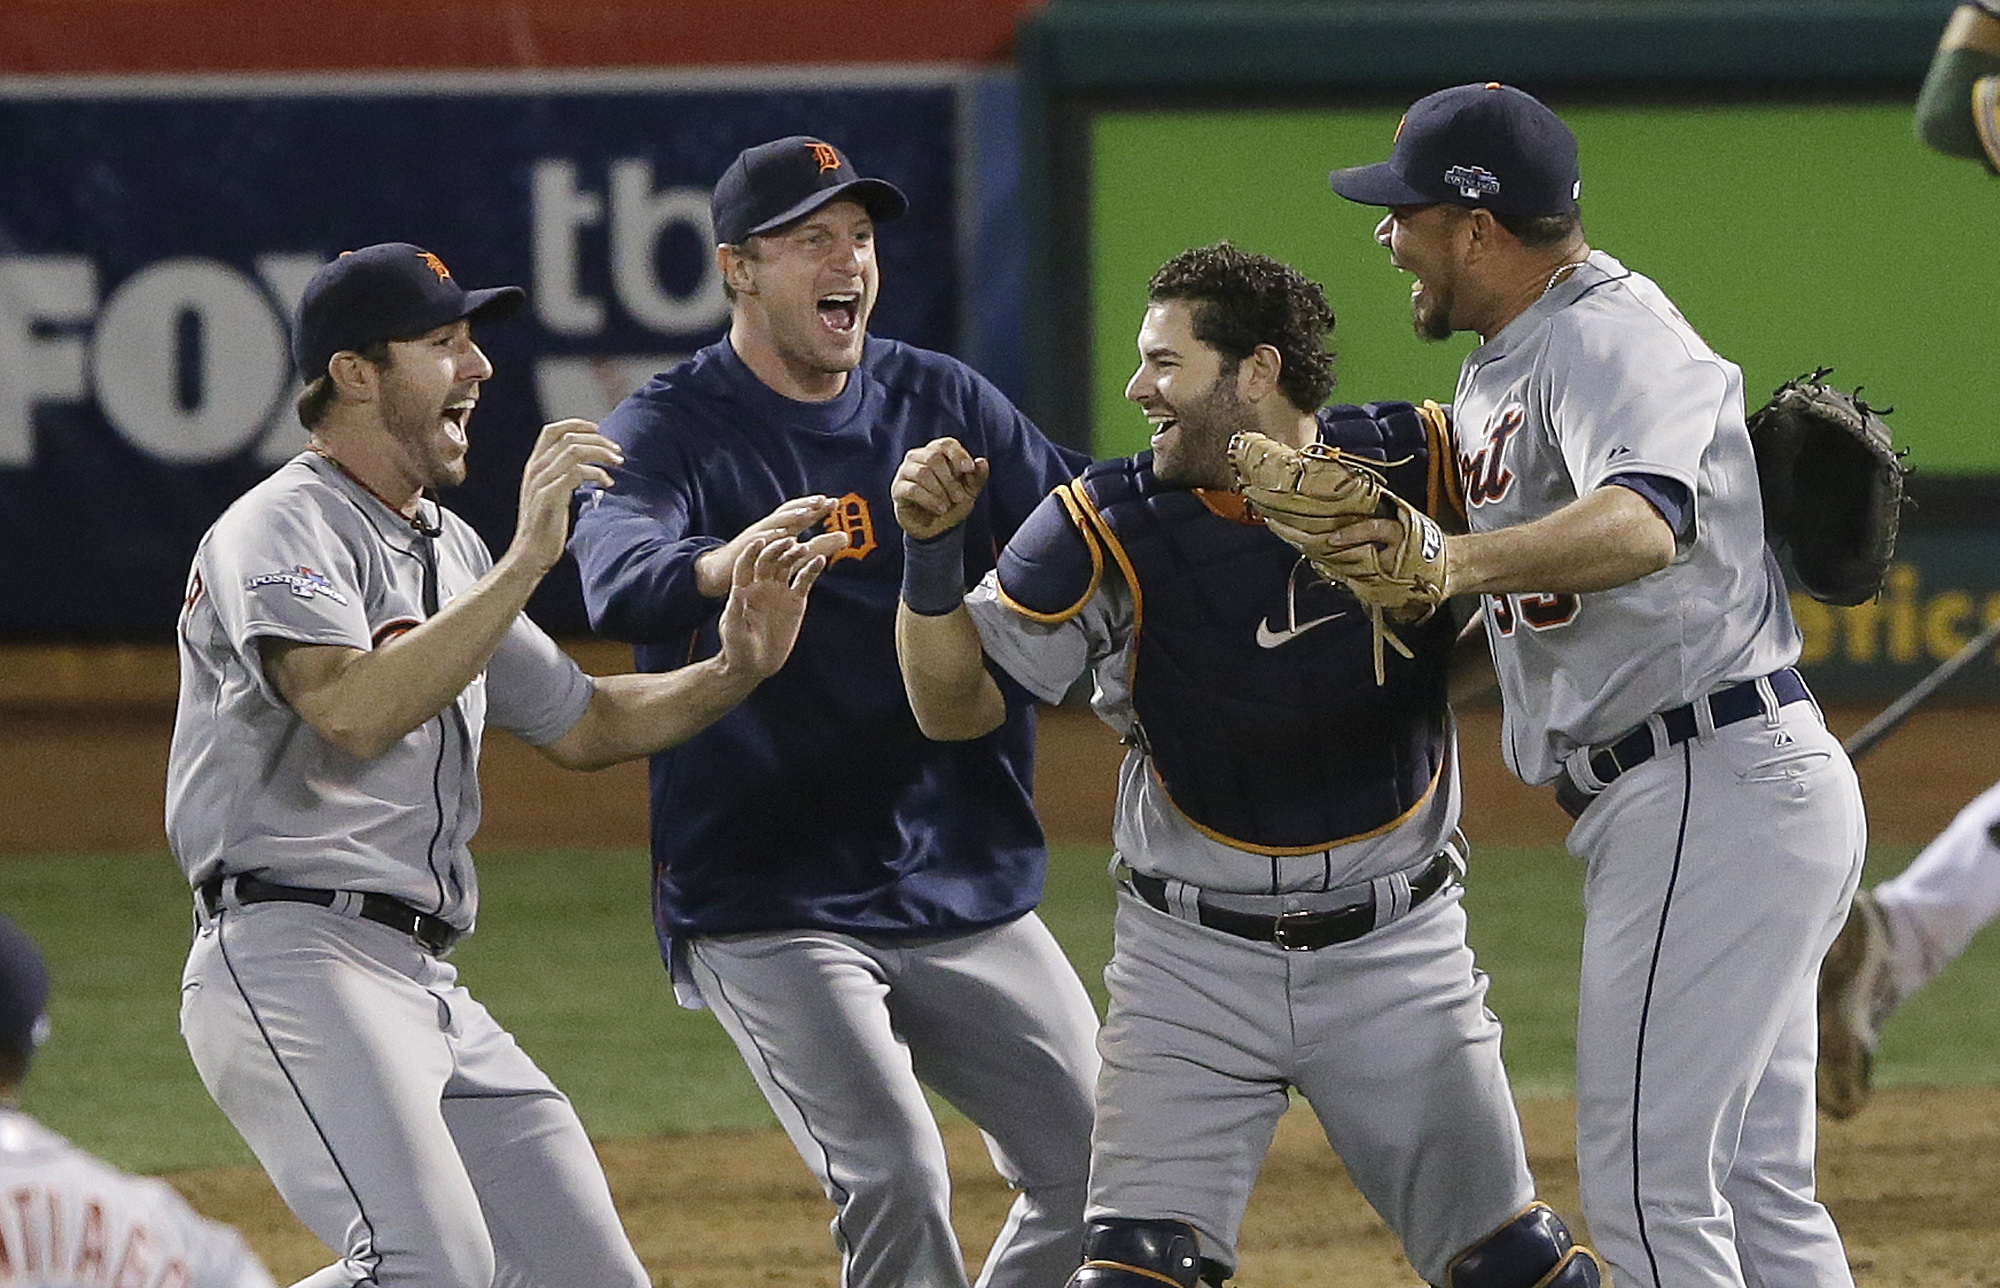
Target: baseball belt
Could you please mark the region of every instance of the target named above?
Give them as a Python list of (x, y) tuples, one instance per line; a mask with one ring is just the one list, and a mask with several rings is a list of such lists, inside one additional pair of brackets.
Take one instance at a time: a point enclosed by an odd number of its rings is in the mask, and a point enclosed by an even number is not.
[[(1327, 892), (1305, 892), (1287, 895), (1254, 895), (1202, 891), (1186, 883), (1141, 873), (1120, 862), (1117, 878), (1148, 905), (1171, 916), (1252, 941), (1271, 944), (1287, 951), (1312, 951), (1357, 939), (1409, 912), (1452, 884), (1463, 869), (1460, 858), (1449, 846), (1415, 867), (1389, 876)], [(1289, 905), (1272, 914), (1252, 910), (1258, 905)]]
[[(271, 882), (246, 873), (233, 876), (235, 898), (240, 905), (267, 902), (297, 902), (332, 908), (344, 900), (360, 900), (354, 911), (358, 916), (407, 934), (421, 947), (433, 953), (444, 953), (465, 933), (439, 917), (421, 912), (390, 896), (378, 893), (358, 893), (292, 886)], [(225, 884), (233, 878), (218, 874), (202, 884), (198, 894), (211, 917), (222, 909)]]
[[(1594, 787), (1581, 779), (1573, 764), (1566, 764), (1556, 784), (1557, 802), (1575, 820), (1611, 782), (1666, 750), (1696, 737), (1701, 729), (1695, 702), (1662, 712), (1611, 743), (1588, 752), (1585, 758), (1589, 774), (1597, 779)], [(1706, 706), (1713, 728), (1722, 728), (1765, 713), (1763, 687), (1766, 682), (1777, 707), (1812, 698), (1802, 678), (1794, 668), (1785, 667), (1762, 678), (1743, 681), (1718, 690), (1697, 702)]]

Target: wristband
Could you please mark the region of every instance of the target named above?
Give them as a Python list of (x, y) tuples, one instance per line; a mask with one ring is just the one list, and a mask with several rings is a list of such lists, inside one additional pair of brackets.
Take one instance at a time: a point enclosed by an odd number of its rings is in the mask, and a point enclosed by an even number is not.
[(915, 614), (934, 617), (948, 614), (961, 605), (965, 594), (964, 577), (964, 526), (960, 524), (932, 538), (920, 539), (905, 533), (901, 600)]

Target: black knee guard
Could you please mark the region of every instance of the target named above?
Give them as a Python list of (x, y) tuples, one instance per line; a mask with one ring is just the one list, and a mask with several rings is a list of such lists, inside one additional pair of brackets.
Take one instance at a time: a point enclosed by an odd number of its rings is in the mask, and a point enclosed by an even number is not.
[(1568, 1228), (1549, 1206), (1536, 1201), (1498, 1229), (1453, 1259), (1446, 1276), (1447, 1288), (1601, 1288), (1606, 1276), (1594, 1251), (1576, 1244)]
[(1066, 1288), (1158, 1288), (1162, 1283), (1182, 1288), (1196, 1288), (1203, 1281), (1220, 1286), (1232, 1269), (1199, 1255), (1199, 1237), (1193, 1227), (1181, 1221), (1112, 1219), (1090, 1223), (1083, 1241), (1083, 1264), (1070, 1279)]

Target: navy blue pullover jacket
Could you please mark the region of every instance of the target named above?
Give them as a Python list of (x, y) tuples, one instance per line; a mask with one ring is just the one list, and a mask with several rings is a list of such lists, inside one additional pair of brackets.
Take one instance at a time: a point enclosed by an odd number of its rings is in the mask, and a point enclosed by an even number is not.
[(633, 643), (640, 670), (665, 671), (716, 653), (720, 603), (697, 592), (693, 562), (790, 498), (820, 492), (841, 502), (828, 526), (846, 529), (851, 544), (816, 583), (793, 656), (740, 707), (685, 744), (653, 756), (650, 769), (655, 916), (661, 936), (815, 927), (891, 937), (949, 933), (1000, 923), (1030, 910), (1040, 899), (1047, 857), (1032, 803), (1033, 712), (1030, 698), (1006, 678), (1007, 722), (983, 739), (945, 744), (924, 738), (908, 708), (894, 651), (893, 626), (901, 581), (902, 535), (894, 520), (889, 486), (906, 450), (946, 435), (992, 462), (991, 478), (966, 526), (967, 586), (986, 573), (1009, 537), (1052, 487), (1070, 478), (1085, 459), (1053, 445), (990, 384), (955, 358), (873, 337), (842, 395), (825, 403), (797, 403), (764, 386), (723, 339), (629, 396), (601, 427), (625, 452), (612, 490), (587, 489), (572, 540), (592, 624), (601, 634)]

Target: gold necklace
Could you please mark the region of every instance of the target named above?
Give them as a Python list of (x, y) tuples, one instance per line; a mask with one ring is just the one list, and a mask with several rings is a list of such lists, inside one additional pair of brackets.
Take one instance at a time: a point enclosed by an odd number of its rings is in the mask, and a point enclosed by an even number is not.
[(1551, 273), (1541, 293), (1544, 296), (1554, 289), (1557, 285), (1587, 261), (1572, 261), (1561, 264)]

